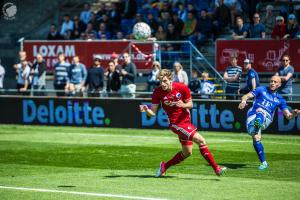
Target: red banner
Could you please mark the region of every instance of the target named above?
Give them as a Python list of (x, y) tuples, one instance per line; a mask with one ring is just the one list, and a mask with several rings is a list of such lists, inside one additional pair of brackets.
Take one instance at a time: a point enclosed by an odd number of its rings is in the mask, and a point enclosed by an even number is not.
[(243, 62), (246, 58), (250, 59), (252, 63), (252, 67), (258, 72), (264, 72), (275, 73), (282, 63), (281, 60), (283, 55), (288, 54), (291, 58), (291, 64), (294, 68), (296, 72), (300, 72), (300, 40), (218, 40), (216, 43), (216, 69), (219, 71), (224, 71), (226, 67), (230, 66), (230, 58), (233, 54), (238, 56), (238, 65), (243, 67)]
[[(93, 63), (93, 57), (98, 55), (101, 59), (101, 65), (105, 68), (107, 67), (108, 63), (112, 58), (111, 57), (112, 53), (114, 52), (119, 55), (125, 52), (132, 51), (132, 60), (136, 65), (138, 70), (141, 71), (148, 70), (151, 66), (151, 60), (153, 53), (153, 43), (136, 43), (128, 41), (24, 41), (24, 49), (27, 53), (27, 57), (29, 61), (35, 61), (36, 53), (40, 53), (43, 57), (47, 65), (49, 71), (52, 71), (54, 66), (58, 59), (57, 58), (58, 53), (63, 52), (66, 57), (66, 61), (72, 64), (72, 59), (75, 55), (79, 56), (81, 62), (87, 66), (87, 68), (91, 67)], [(119, 63), (122, 64), (124, 59), (120, 55), (119, 59)]]

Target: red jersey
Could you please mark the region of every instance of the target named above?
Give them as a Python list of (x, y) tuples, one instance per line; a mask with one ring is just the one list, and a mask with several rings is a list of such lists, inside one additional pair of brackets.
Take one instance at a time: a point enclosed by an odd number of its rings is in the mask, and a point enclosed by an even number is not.
[(190, 91), (189, 89), (185, 84), (176, 82), (172, 82), (172, 87), (170, 92), (166, 91), (164, 91), (161, 87), (157, 87), (154, 91), (152, 97), (152, 104), (160, 104), (161, 102), (162, 107), (165, 111), (169, 119), (170, 124), (175, 124), (190, 123), (190, 113), (189, 109), (178, 107), (176, 105), (176, 101), (177, 103), (180, 99), (184, 102), (190, 101), (191, 97)]

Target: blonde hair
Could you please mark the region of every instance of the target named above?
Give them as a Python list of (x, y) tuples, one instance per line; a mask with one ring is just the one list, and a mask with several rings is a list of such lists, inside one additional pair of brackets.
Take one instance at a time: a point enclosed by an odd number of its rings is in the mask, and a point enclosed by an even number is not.
[(159, 62), (158, 61), (154, 61), (152, 64), (153, 67), (155, 64), (160, 71), (161, 67), (161, 66)]
[(157, 79), (161, 81), (164, 77), (167, 77), (167, 79), (172, 80), (172, 72), (170, 70), (166, 69), (162, 69), (162, 71), (161, 69), (157, 75)]

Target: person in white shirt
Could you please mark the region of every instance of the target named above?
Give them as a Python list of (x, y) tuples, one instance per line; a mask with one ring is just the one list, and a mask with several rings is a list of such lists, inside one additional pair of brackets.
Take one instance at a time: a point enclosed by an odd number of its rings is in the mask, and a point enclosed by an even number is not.
[(30, 72), (30, 67), (27, 61), (26, 60), (22, 60), (19, 66), (18, 64), (15, 68), (18, 75), (17, 78), (17, 89), (21, 92), (26, 92), (30, 87), (30, 82), (29, 78)]
[(172, 74), (173, 74), (173, 81), (176, 82), (181, 82), (185, 84), (186, 85), (188, 85), (188, 78), (187, 73), (183, 70), (183, 66), (181, 65), (182, 64), (176, 61), (173, 65), (174, 69), (174, 70)]
[(70, 15), (66, 14), (64, 16), (64, 21), (62, 25), (60, 33), (62, 37), (63, 36), (67, 33), (68, 29), (69, 30), (73, 31), (74, 29), (74, 22), (70, 19)]
[(92, 13), (90, 9), (90, 7), (88, 3), (85, 3), (84, 5), (84, 9), (80, 14), (80, 20), (86, 24), (88, 24), (92, 18)]

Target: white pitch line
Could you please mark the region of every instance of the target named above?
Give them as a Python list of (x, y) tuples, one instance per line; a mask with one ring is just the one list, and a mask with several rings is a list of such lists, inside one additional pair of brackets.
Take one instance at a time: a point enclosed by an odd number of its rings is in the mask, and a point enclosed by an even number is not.
[(105, 197), (117, 198), (130, 199), (149, 200), (165, 200), (167, 199), (159, 198), (143, 197), (135, 196), (131, 196), (116, 194), (108, 194), (96, 193), (84, 192), (68, 191), (58, 190), (44, 189), (32, 188), (18, 187), (0, 186), (0, 189), (8, 189), (13, 190), (30, 191), (38, 192), (53, 193), (60, 193), (78, 195), (88, 196)]

